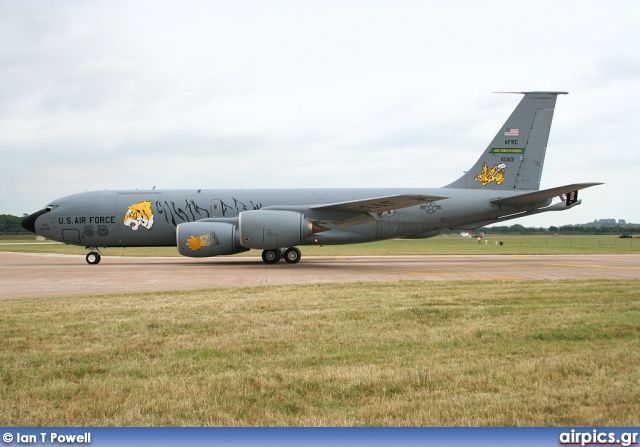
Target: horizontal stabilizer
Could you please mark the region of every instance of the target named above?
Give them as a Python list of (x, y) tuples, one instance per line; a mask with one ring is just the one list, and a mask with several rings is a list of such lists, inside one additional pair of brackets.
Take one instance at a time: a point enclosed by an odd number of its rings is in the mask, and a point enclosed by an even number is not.
[(603, 183), (581, 183), (577, 184), (574, 184), (562, 186), (544, 190), (530, 192), (511, 197), (492, 199), (491, 203), (510, 206), (519, 206), (537, 203), (565, 194), (568, 194), (593, 186), (601, 185)]
[(373, 212), (377, 213), (386, 211), (390, 211), (418, 205), (425, 203), (446, 199), (448, 197), (436, 196), (428, 196), (417, 194), (413, 195), (396, 195), (371, 198), (360, 200), (334, 203), (330, 204), (314, 205), (307, 207), (311, 210), (320, 211), (333, 211), (356, 212)]

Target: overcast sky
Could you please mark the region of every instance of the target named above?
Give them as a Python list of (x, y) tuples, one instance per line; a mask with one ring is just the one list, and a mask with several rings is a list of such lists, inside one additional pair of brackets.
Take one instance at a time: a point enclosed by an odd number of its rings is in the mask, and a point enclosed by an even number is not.
[(564, 225), (608, 217), (640, 223), (640, 148), (635, 133), (640, 123), (640, 3), (636, 1), (297, 1), (0, 1), (0, 214), (20, 215), (36, 211), (54, 199), (79, 192), (104, 189), (367, 187), (439, 187), (451, 182), (471, 167), (519, 101), (521, 95), (495, 95), (494, 91), (562, 90), (571, 93), (558, 98), (541, 185), (543, 189), (576, 182), (606, 183), (580, 192), (584, 204), (567, 212), (545, 214), (512, 222), (530, 226)]

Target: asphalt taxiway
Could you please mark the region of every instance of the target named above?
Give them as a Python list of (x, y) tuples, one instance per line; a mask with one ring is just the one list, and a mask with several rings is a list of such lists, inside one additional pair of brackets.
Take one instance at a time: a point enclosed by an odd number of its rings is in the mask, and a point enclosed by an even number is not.
[(640, 255), (492, 255), (477, 256), (458, 255), (436, 256), (304, 257), (299, 264), (287, 264), (283, 261), (274, 265), (266, 265), (258, 257), (224, 257), (201, 260), (188, 258), (166, 257), (129, 257), (105, 256), (99, 265), (87, 265), (83, 256), (0, 252), (0, 299), (109, 293), (148, 292), (164, 290), (186, 290), (224, 287), (346, 282), (389, 282), (403, 280), (473, 280), (496, 281), (594, 279), (640, 279)]

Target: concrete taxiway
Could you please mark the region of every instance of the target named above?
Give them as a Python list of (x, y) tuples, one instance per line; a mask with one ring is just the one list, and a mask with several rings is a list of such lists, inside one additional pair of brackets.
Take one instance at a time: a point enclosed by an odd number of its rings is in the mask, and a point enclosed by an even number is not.
[(432, 256), (336, 257), (304, 257), (300, 263), (291, 265), (282, 261), (275, 265), (266, 265), (257, 257), (232, 257), (210, 258), (203, 260), (173, 257), (153, 258), (106, 256), (99, 265), (87, 265), (83, 256), (0, 252), (0, 299), (15, 298), (110, 293), (147, 292), (166, 290), (183, 290), (225, 287), (368, 281), (373, 282), (389, 282), (403, 280), (479, 280), (490, 281), (600, 279), (640, 279), (640, 255), (502, 255), (468, 256), (464, 255)]

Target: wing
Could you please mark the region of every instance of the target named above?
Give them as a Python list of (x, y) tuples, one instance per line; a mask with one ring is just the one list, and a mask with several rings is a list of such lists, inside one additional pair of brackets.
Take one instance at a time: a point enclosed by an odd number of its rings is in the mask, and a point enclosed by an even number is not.
[(287, 210), (303, 212), (309, 219), (317, 222), (332, 223), (342, 227), (347, 227), (375, 221), (376, 219), (372, 213), (381, 213), (414, 206), (439, 200), (447, 199), (447, 197), (416, 194), (401, 194), (399, 195), (383, 196), (326, 204), (315, 204), (303, 206), (270, 206), (262, 208), (269, 209)]
[(434, 196), (428, 196), (418, 194), (414, 195), (395, 195), (370, 198), (353, 201), (340, 202), (328, 204), (314, 205), (307, 207), (312, 210), (339, 211), (364, 212), (375, 212), (379, 213), (418, 205), (439, 200), (446, 199), (446, 197)]
[(593, 186), (600, 185), (603, 183), (582, 183), (578, 184), (574, 184), (521, 194), (516, 196), (491, 200), (491, 203), (510, 206), (517, 206), (538, 203), (563, 194), (568, 194)]

